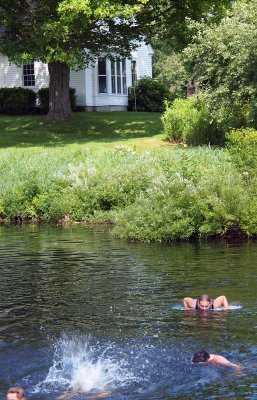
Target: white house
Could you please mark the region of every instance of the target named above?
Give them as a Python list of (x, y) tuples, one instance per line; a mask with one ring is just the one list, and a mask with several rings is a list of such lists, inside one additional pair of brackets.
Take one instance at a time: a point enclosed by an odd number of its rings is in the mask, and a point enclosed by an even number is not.
[[(98, 57), (94, 66), (92, 65), (80, 71), (71, 71), (70, 76), (70, 87), (76, 89), (77, 102), (77, 106), (87, 111), (119, 111), (127, 109), (128, 95), (128, 87), (132, 85), (133, 81), (144, 76), (152, 76), (152, 59), (153, 51), (151, 46), (143, 43), (138, 48), (131, 53), (131, 59), (125, 58), (118, 61), (112, 61), (104, 57)], [(18, 67), (13, 64), (9, 64), (7, 56), (0, 56), (0, 87), (21, 87), (30, 88), (37, 92), (39, 88), (48, 87), (49, 79), (47, 65), (40, 62), (36, 62)]]

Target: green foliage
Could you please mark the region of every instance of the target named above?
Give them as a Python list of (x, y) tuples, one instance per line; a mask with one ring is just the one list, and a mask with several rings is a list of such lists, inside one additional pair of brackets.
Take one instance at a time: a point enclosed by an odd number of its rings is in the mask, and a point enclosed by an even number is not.
[(190, 145), (202, 145), (206, 144), (215, 145), (224, 145), (224, 138), (222, 132), (219, 131), (212, 117), (210, 112), (201, 99), (194, 97), (195, 98), (183, 99), (175, 99), (171, 106), (167, 105), (166, 110), (162, 117), (164, 132), (166, 139), (176, 142), (184, 142)]
[[(38, 90), (38, 94), (40, 106), (39, 106), (41, 111), (44, 113), (47, 113), (49, 108), (49, 88), (42, 88)], [(75, 91), (77, 91), (73, 88), (70, 88), (69, 91), (70, 95), (70, 99), (71, 109), (74, 111), (76, 108), (76, 98)]]
[(17, 115), (22, 114), (32, 113), (35, 109), (36, 94), (32, 90), (20, 87), (14, 87), (12, 88), (0, 88), (0, 113), (9, 114), (15, 114)]
[(189, 238), (194, 236), (205, 237), (216, 235), (228, 235), (232, 232), (252, 235), (257, 233), (257, 179), (238, 173), (238, 169), (227, 149), (213, 149), (205, 147), (170, 150), (170, 149), (138, 153), (124, 146), (112, 151), (96, 154), (86, 150), (75, 148), (33, 149), (25, 151), (21, 149), (0, 151), (0, 168), (2, 175), (0, 190), (0, 215), (10, 220), (20, 218), (35, 218), (49, 222), (64, 221), (106, 221), (115, 223), (114, 234), (121, 237), (139, 240), (148, 240), (166, 241)]
[[(235, 232), (250, 235), (256, 232), (257, 226), (256, 199), (251, 205), (251, 200), (255, 198), (252, 190), (248, 191), (243, 177), (238, 174), (236, 169), (229, 159), (226, 152), (204, 149), (186, 150), (179, 152), (175, 152), (166, 160), (166, 173), (161, 173), (157, 180), (153, 180), (146, 193), (141, 193), (137, 201), (116, 213), (114, 233), (120, 237), (146, 241), (166, 241), (189, 238), (195, 236), (227, 235)], [(257, 186), (255, 182), (255, 191)]]
[(228, 148), (236, 163), (245, 174), (249, 174), (255, 176), (257, 172), (257, 131), (253, 129), (250, 128), (246, 129), (233, 130), (227, 134), (227, 144)]
[(152, 0), (145, 6), (144, 13), (145, 25), (144, 30), (149, 37), (153, 38), (157, 48), (161, 48), (165, 53), (167, 49), (173, 51), (175, 48), (180, 49), (184, 47), (189, 43), (192, 36), (192, 31), (190, 30), (188, 20), (190, 19), (194, 21), (204, 20), (211, 24), (212, 23), (218, 20), (224, 15), (225, 11), (231, 4), (234, 0), (201, 0), (199, 1), (193, 0), (173, 1), (167, 0)]
[(33, 205), (33, 201), (34, 197), (38, 194), (39, 190), (39, 185), (37, 179), (37, 175), (32, 172), (27, 172), (24, 179), (10, 187), (5, 191), (1, 197), (1, 201), (2, 211), (5, 217), (5, 218), (13, 220), (13, 219), (18, 218), (24, 219), (27, 218), (32, 218), (37, 216), (36, 211)]
[[(136, 16), (141, 14), (148, 0), (131, 1), (127, 4), (120, 0), (105, 0), (100, 3), (76, 0), (47, 0), (36, 2), (7, 0), (0, 2), (0, 24), (6, 27), (0, 38), (0, 47), (1, 53), (7, 55), (13, 63), (22, 63), (37, 60), (48, 63), (55, 62), (65, 63), (74, 69), (84, 67), (84, 63), (89, 61), (97, 54), (102, 51), (106, 51), (110, 54), (127, 54), (131, 49), (132, 45), (131, 40), (142, 38), (141, 27), (133, 22)], [(112, 34), (107, 34), (109, 28)]]
[(154, 76), (168, 88), (169, 88), (169, 100), (172, 101), (176, 98), (185, 98), (187, 93), (187, 83), (191, 77), (185, 67), (185, 64), (183, 60), (182, 54), (172, 52), (168, 54), (157, 50), (155, 50), (154, 55), (154, 61), (153, 68)]
[(155, 79), (148, 77), (144, 77), (135, 82), (134, 86), (129, 88), (128, 97), (128, 110), (133, 111), (161, 112), (165, 109), (164, 103), (169, 97), (169, 92), (165, 84)]
[(184, 52), (185, 59), (196, 77), (201, 90), (205, 96), (205, 100), (210, 110), (220, 129), (225, 133), (232, 129), (236, 129), (242, 127), (257, 127), (256, 111), (257, 91), (257, 72), (255, 67), (257, 60), (257, 34), (256, 27), (257, 19), (256, 14), (257, 0), (249, 1), (238, 0), (234, 2), (232, 8), (223, 19), (219, 23), (210, 25), (203, 23), (192, 24), (192, 28), (196, 33), (192, 44), (187, 47)]
[(177, 99), (169, 106), (168, 104), (165, 112), (162, 117), (163, 127), (164, 133), (167, 139), (171, 141), (178, 142), (185, 142), (191, 125), (197, 118), (198, 113), (195, 107), (194, 108), (195, 100), (193, 99)]

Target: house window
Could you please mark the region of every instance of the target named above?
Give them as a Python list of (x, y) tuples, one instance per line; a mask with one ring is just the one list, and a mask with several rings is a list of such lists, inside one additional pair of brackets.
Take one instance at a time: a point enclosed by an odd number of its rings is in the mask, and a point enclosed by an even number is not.
[(126, 59), (119, 60), (118, 58), (116, 61), (111, 61), (111, 81), (112, 93), (123, 94), (127, 94), (126, 73)]
[(124, 94), (128, 93), (127, 92), (126, 74), (126, 59), (123, 59), (121, 64), (122, 68), (122, 89)]
[(117, 78), (117, 93), (121, 94), (121, 64), (119, 60), (116, 62)]
[(137, 61), (133, 60), (131, 62), (131, 70), (132, 82), (132, 86), (137, 80), (137, 69), (136, 62)]
[(112, 93), (116, 93), (116, 63), (112, 61), (111, 62), (111, 81)]
[(106, 63), (106, 58), (100, 57), (98, 59), (98, 85), (99, 93), (107, 93), (107, 82)]
[(23, 85), (26, 86), (35, 86), (35, 76), (34, 63), (29, 63), (31, 64), (24, 64), (23, 67)]

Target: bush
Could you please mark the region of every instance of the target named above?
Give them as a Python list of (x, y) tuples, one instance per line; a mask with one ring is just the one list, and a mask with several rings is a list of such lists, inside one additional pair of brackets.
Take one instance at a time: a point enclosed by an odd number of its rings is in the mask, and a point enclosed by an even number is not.
[(243, 129), (233, 130), (227, 134), (226, 139), (227, 137), (227, 145), (230, 152), (238, 167), (249, 174), (256, 175), (257, 165), (257, 131), (250, 128)]
[(190, 99), (175, 99), (171, 106), (167, 105), (166, 111), (162, 117), (163, 128), (166, 139), (171, 141), (178, 142), (186, 141), (186, 137), (190, 129), (191, 124), (196, 120), (197, 116), (197, 110), (193, 106), (196, 100)]
[(227, 235), (231, 232), (248, 235), (257, 234), (257, 179), (246, 180), (244, 174), (240, 174), (227, 149), (213, 149), (209, 147), (167, 149), (162, 149), (149, 152), (137, 153), (124, 147), (115, 152), (91, 153), (82, 149), (61, 148), (37, 149), (2, 149), (0, 153), (0, 168), (2, 175), (0, 190), (0, 216), (9, 220), (16, 219), (37, 218), (46, 221), (106, 221), (115, 222), (114, 234), (121, 237), (149, 241), (166, 241), (196, 237), (206, 237), (214, 235)]
[(13, 88), (0, 88), (0, 113), (19, 115), (33, 112), (35, 109), (36, 94), (33, 90), (20, 87), (15, 87)]
[(206, 148), (199, 149), (186, 149), (172, 152), (171, 157), (166, 159), (166, 173), (160, 173), (159, 178), (154, 180), (145, 193), (141, 193), (133, 204), (127, 205), (124, 209), (118, 210), (115, 219), (114, 234), (120, 237), (144, 241), (168, 241), (193, 237), (206, 237), (214, 235), (228, 235), (234, 233), (250, 235), (255, 233), (257, 229), (256, 197), (254, 193), (257, 185), (249, 191), (246, 183), (233, 164), (225, 151)]
[[(47, 113), (49, 108), (49, 88), (42, 88), (38, 90), (39, 103), (40, 103), (39, 107), (40, 109), (43, 113)], [(70, 97), (71, 109), (74, 111), (76, 108), (76, 98), (75, 91), (74, 87), (69, 89), (70, 93)]]
[(144, 77), (139, 80), (135, 82), (134, 86), (130, 87), (128, 93), (128, 111), (136, 111), (159, 112), (163, 112), (165, 108), (164, 104), (165, 100), (169, 99), (169, 91), (166, 86), (166, 85), (152, 78), (148, 77)]
[(175, 99), (171, 106), (167, 105), (166, 111), (162, 117), (163, 126), (165, 135), (168, 140), (176, 142), (185, 142), (190, 145), (224, 145), (224, 135), (218, 128), (210, 112), (201, 99), (197, 98), (190, 98), (188, 99)]

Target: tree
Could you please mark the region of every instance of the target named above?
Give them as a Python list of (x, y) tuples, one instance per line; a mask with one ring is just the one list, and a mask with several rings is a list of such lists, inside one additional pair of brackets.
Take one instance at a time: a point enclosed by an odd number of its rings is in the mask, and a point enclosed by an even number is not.
[(257, 0), (245, 1), (240, 0), (234, 3), (233, 7), (219, 23), (210, 26), (205, 23), (197, 23), (194, 27), (197, 31), (193, 43), (188, 46), (184, 52), (187, 62), (197, 79), (206, 102), (211, 110), (214, 117), (224, 129), (226, 131), (233, 127), (250, 126), (257, 127), (257, 115), (256, 111), (257, 95), (257, 72), (256, 68), (257, 60)]
[(157, 47), (162, 49), (163, 52), (170, 53), (170, 50), (180, 50), (186, 46), (190, 41), (192, 36), (192, 31), (189, 27), (189, 20), (196, 21), (202, 20), (207, 21), (210, 23), (218, 20), (222, 17), (228, 8), (233, 4), (233, 0), (158, 0), (149, 0), (144, 8), (144, 13), (139, 16), (139, 20), (142, 16), (147, 23), (147, 27), (148, 36), (151, 37), (154, 43), (159, 43)]
[[(181, 52), (191, 41), (195, 31), (192, 27), (191, 21), (204, 21), (209, 24), (219, 21), (231, 5), (234, 0), (172, 0), (162, 0), (157, 2), (150, 0), (145, 7), (146, 13), (149, 13), (149, 17), (144, 16), (149, 22), (147, 27), (149, 31), (149, 36), (155, 49), (154, 56), (154, 66), (153, 70), (156, 77), (166, 84), (170, 88), (171, 98), (186, 97), (186, 86), (188, 82), (192, 77), (191, 71), (186, 71)], [(150, 16), (153, 13), (155, 17), (153, 21)]]
[(153, 71), (156, 78), (165, 84), (165, 85), (169, 90), (169, 100), (171, 101), (177, 98), (185, 98), (187, 94), (186, 88), (189, 80), (192, 76), (190, 72), (186, 70), (185, 64), (181, 52), (176, 53), (172, 51), (170, 54), (166, 54), (160, 50), (156, 50), (154, 55), (155, 59), (155, 62), (153, 66)]
[(80, 70), (103, 50), (109, 57), (116, 55), (127, 56), (139, 40), (146, 36), (151, 37), (158, 35), (162, 40), (172, 37), (174, 43), (184, 43), (188, 35), (187, 22), (186, 17), (197, 19), (204, 15), (215, 15), (231, 0), (97, 0), (0, 0), (0, 24), (5, 27), (0, 37), (0, 52), (8, 56), (10, 61), (19, 65), (37, 60), (48, 63), (50, 79), (49, 113), (48, 118), (60, 120), (70, 115), (71, 111), (69, 101), (69, 68)]
[(71, 114), (69, 98), (69, 74), (70, 68), (77, 70), (81, 69), (95, 58), (102, 51), (108, 55), (114, 57), (114, 55), (127, 56), (132, 48), (136, 46), (136, 41), (142, 39), (143, 33), (140, 25), (136, 23), (136, 18), (142, 11), (144, 6), (148, 0), (36, 0), (0, 0), (0, 24), (5, 27), (0, 38), (0, 52), (8, 56), (9, 60), (17, 65), (34, 61), (41, 61), (48, 64), (50, 81), (49, 88), (49, 109), (48, 118), (55, 120), (62, 120)]

